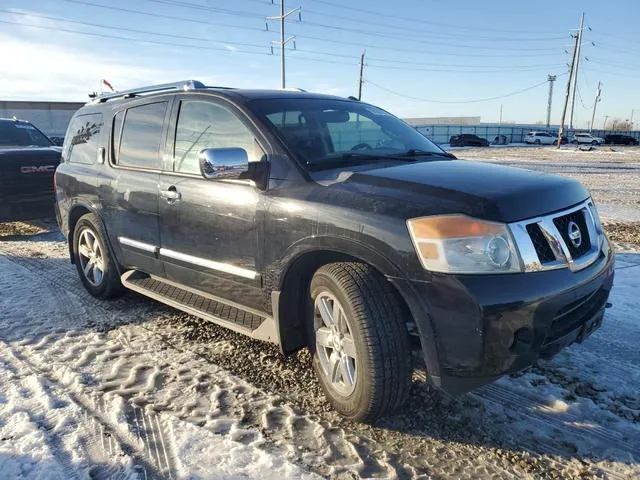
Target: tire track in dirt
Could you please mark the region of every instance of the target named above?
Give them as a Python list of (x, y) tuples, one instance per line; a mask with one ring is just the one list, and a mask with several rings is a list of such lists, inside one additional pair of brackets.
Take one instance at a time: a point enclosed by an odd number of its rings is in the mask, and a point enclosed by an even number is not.
[[(446, 441), (420, 439), (426, 451), (398, 452), (384, 443), (377, 443), (366, 436), (372, 432), (366, 427), (350, 426), (348, 430), (332, 427), (330, 423), (320, 418), (311, 419), (288, 407), (289, 411), (284, 411), (279, 401), (275, 406), (273, 399), (260, 393), (234, 392), (238, 385), (218, 385), (218, 391), (213, 391), (209, 381), (186, 375), (183, 368), (182, 378), (175, 371), (159, 391), (155, 387), (148, 390), (152, 397), (142, 402), (157, 411), (165, 411), (221, 434), (253, 444), (261, 444), (264, 450), (280, 452), (287, 458), (306, 466), (323, 475), (340, 475), (350, 471), (365, 476), (401, 477), (425, 474), (440, 476), (455, 475), (454, 464), (464, 465), (459, 470), (499, 478), (522, 478), (528, 471), (542, 473), (545, 464), (559, 471), (571, 467), (568, 463), (541, 457), (535, 463), (535, 467), (524, 464), (524, 469), (506, 464), (495, 457), (491, 449), (486, 450), (485, 465), (473, 465), (479, 452), (471, 446), (456, 445)], [(129, 351), (139, 342), (140, 330), (152, 335), (165, 346), (190, 355), (193, 369), (197, 370), (205, 359), (196, 349), (185, 348), (183, 342), (175, 342), (174, 333), (157, 329), (157, 322), (139, 323), (140, 311), (130, 313), (137, 308), (165, 316), (172, 313), (167, 307), (151, 305), (138, 299), (122, 299), (107, 305), (88, 296), (77, 279), (70, 284), (58, 269), (49, 269), (41, 259), (27, 259), (14, 256), (11, 260), (49, 280), (69, 304), (69, 298), (87, 312), (85, 317), (98, 315), (107, 332), (114, 327), (126, 325), (116, 331), (117, 344)], [(184, 391), (195, 391), (197, 400), (191, 403), (184, 401)], [(104, 358), (106, 364), (128, 361), (115, 350), (116, 362), (111, 358)], [(449, 451), (454, 458), (443, 458), (442, 451)], [(84, 317), (80, 324), (91, 325)], [(96, 356), (82, 368), (97, 360)], [(76, 274), (68, 264), (65, 268)], [(140, 392), (130, 391), (133, 397)]]
[[(85, 447), (89, 462), (93, 467), (93, 472), (100, 478), (111, 478), (105, 474), (125, 475), (126, 470), (110, 460), (116, 455), (130, 457), (134, 464), (134, 469), (141, 472), (141, 479), (156, 479), (165, 478), (157, 470), (136, 444), (129, 439), (129, 435), (116, 423), (109, 420), (104, 407), (100, 408), (89, 396), (71, 389), (56, 377), (55, 373), (42, 367), (20, 348), (13, 347), (0, 340), (4, 360), (13, 365), (16, 372), (25, 368), (38, 378), (45, 381), (58, 398), (65, 398), (81, 409), (85, 419), (89, 419), (96, 435), (92, 436), (83, 435), (78, 442)], [(48, 438), (54, 454), (64, 467), (66, 478), (79, 479), (78, 466), (72, 463), (64, 446), (56, 435), (52, 434)], [(46, 405), (31, 410), (33, 416), (35, 412), (35, 422), (47, 431), (55, 431), (55, 425), (62, 421), (56, 418), (57, 412)]]

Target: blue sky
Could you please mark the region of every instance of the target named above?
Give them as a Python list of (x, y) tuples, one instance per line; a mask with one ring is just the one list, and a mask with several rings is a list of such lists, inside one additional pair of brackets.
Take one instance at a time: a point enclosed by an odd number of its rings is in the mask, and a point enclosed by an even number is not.
[[(552, 122), (559, 123), (572, 41), (568, 33), (578, 26), (581, 11), (585, 11), (585, 30), (575, 111), (576, 125), (585, 128), (590, 117), (597, 84), (602, 81), (602, 99), (596, 115), (596, 127), (603, 124), (604, 117), (627, 119), (636, 108), (634, 120), (640, 122), (640, 28), (640, 6), (637, 0), (527, 1), (499, 0), (481, 2), (468, 0), (287, 0), (287, 10), (302, 6), (302, 22), (293, 14), (287, 23), (287, 36), (295, 34), (295, 52), (290, 42), (287, 53), (287, 86), (346, 96), (356, 94), (359, 54), (366, 49), (364, 99), (405, 117), (480, 115), (485, 122), (497, 121), (502, 104), (504, 121), (534, 122), (546, 119), (547, 83), (501, 99), (475, 102), (520, 91), (545, 82), (548, 72), (560, 75), (555, 85)], [(270, 21), (266, 32), (264, 16), (279, 15), (279, 7), (268, 0), (54, 0), (4, 0), (0, 9), (0, 50), (4, 59), (0, 68), (0, 95), (1, 99), (85, 100), (87, 92), (98, 89), (100, 78), (106, 78), (119, 90), (143, 84), (193, 78), (217, 85), (268, 88), (280, 87), (280, 62), (277, 45), (271, 55), (270, 43), (279, 38), (279, 23)]]

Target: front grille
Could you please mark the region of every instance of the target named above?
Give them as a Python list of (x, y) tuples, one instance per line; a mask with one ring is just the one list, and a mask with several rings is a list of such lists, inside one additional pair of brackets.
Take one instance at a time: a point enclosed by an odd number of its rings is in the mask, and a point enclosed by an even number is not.
[(538, 224), (533, 223), (526, 226), (526, 229), (534, 246), (538, 258), (542, 264), (553, 262), (556, 258), (548, 242)]
[[(579, 258), (588, 252), (591, 247), (591, 242), (583, 210), (578, 210), (572, 213), (553, 219), (554, 223), (566, 245), (573, 259)], [(576, 247), (570, 238), (568, 228), (570, 222), (574, 222), (578, 227), (580, 231), (582, 239), (581, 244)]]
[(556, 314), (553, 320), (549, 331), (546, 338), (547, 343), (557, 340), (572, 331), (578, 328), (592, 317), (605, 306), (608, 296), (608, 290), (601, 289), (584, 296), (560, 309)]

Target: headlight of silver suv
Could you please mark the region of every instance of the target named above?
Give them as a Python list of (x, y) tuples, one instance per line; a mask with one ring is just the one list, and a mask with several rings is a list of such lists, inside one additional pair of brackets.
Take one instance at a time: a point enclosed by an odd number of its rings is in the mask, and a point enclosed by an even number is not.
[(424, 268), (430, 271), (447, 273), (470, 274), (515, 273), (523, 271), (518, 252), (507, 225), (473, 218), (463, 215), (443, 215), (417, 218), (408, 220), (407, 225), (416, 251)]

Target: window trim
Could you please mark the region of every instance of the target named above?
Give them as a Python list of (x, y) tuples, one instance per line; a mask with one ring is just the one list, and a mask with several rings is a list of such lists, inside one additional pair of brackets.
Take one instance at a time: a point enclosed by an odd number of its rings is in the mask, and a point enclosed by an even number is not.
[(125, 112), (118, 138), (118, 155), (121, 144), (122, 135), (124, 128), (127, 113), (130, 109), (149, 105), (157, 103), (166, 103), (167, 107), (165, 113), (161, 130), (161, 137), (158, 150), (160, 167), (159, 169), (145, 167), (127, 166), (120, 165), (114, 162), (112, 147), (110, 148), (109, 163), (110, 167), (116, 169), (143, 172), (158, 173), (162, 173), (164, 168), (164, 161), (169, 123), (174, 101), (174, 97), (161, 97), (159, 98), (145, 99), (146, 101), (139, 102), (127, 105), (123, 108), (114, 112), (112, 118), (109, 137), (111, 147), (111, 142), (113, 138), (113, 125), (115, 121), (115, 116), (121, 112)]
[(253, 121), (249, 115), (232, 102), (225, 98), (215, 95), (195, 93), (191, 93), (187, 95), (177, 95), (172, 106), (171, 118), (169, 122), (165, 149), (167, 160), (161, 173), (163, 175), (172, 175), (194, 179), (198, 179), (208, 182), (220, 182), (257, 187), (252, 180), (224, 179), (207, 179), (198, 173), (194, 173), (180, 172), (175, 170), (175, 146), (179, 119), (182, 102), (189, 101), (194, 101), (213, 104), (229, 111), (242, 123), (253, 136), (258, 145), (263, 152), (267, 163), (269, 160), (271, 149), (267, 147), (269, 144), (264, 137), (257, 124)]

